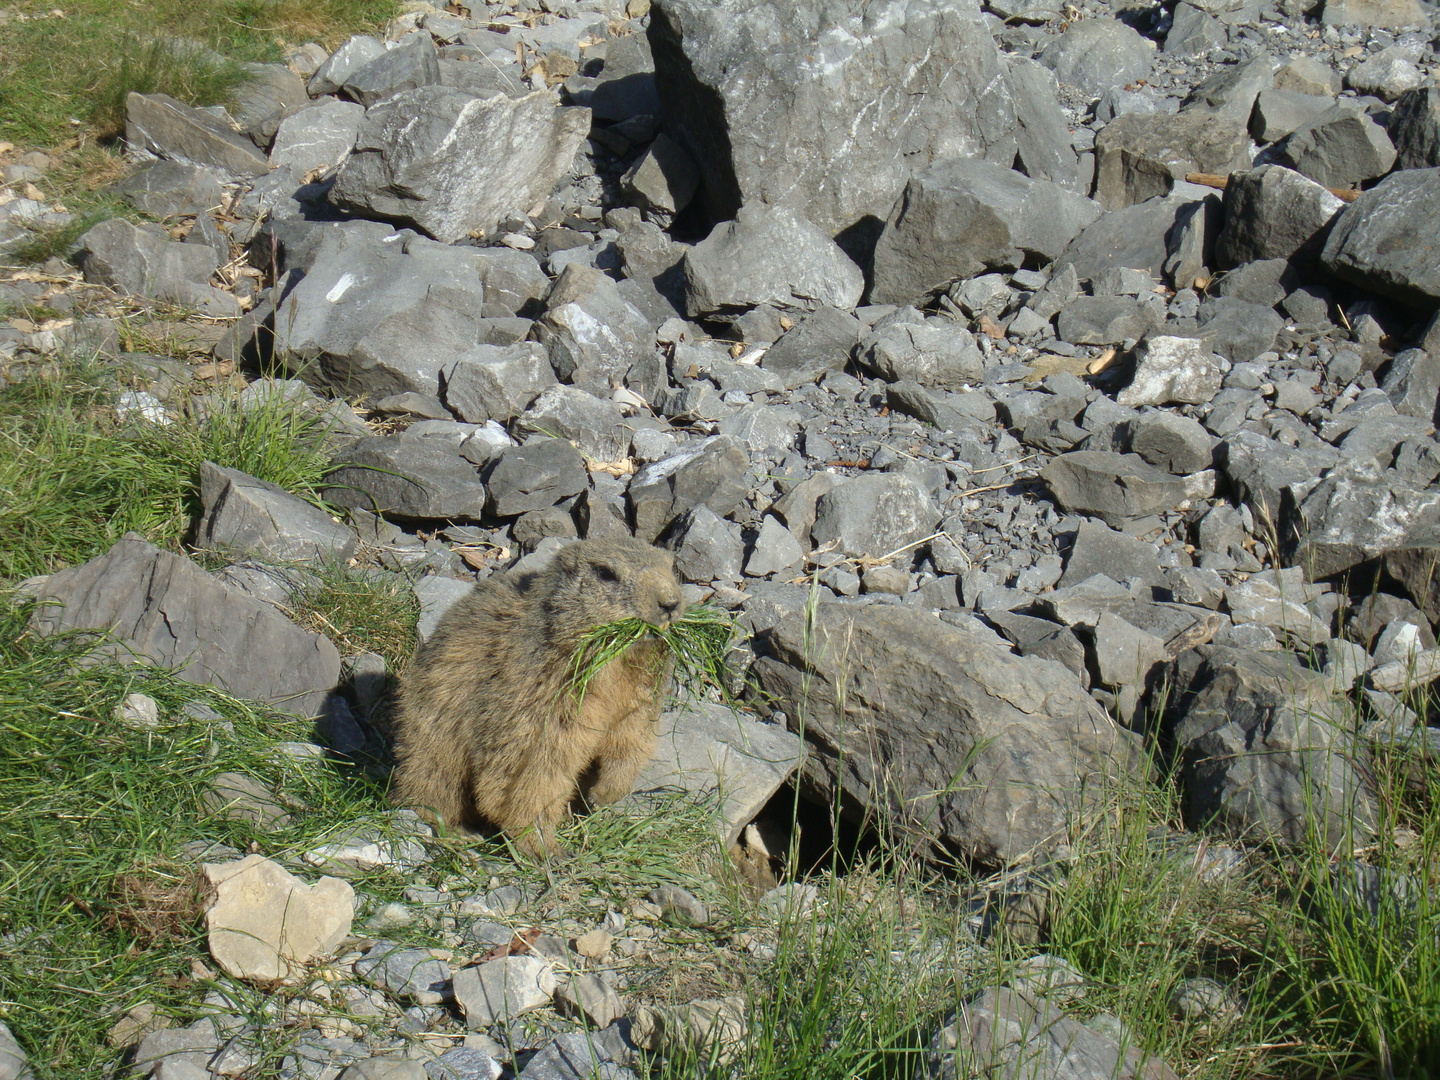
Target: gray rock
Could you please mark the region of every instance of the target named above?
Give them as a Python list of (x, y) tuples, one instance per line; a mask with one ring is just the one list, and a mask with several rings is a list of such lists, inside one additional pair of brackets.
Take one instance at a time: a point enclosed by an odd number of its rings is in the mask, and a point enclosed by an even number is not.
[[(1166, 271), (1167, 262), (1176, 248), (1187, 224), (1203, 223), (1207, 203), (1215, 208), (1217, 220), (1221, 201), (1213, 191), (1186, 184), (1176, 186), (1170, 195), (1153, 199), (1104, 214), (1079, 234), (1051, 268), (1052, 278), (1072, 268), (1080, 280), (1090, 280), (1113, 267), (1127, 267), (1146, 271), (1158, 279)], [(1203, 257), (1192, 260), (1196, 272), (1204, 264)], [(1185, 288), (1192, 283), (1184, 280)]]
[[(411, 224), (447, 244), (476, 232), (492, 232), (506, 214), (527, 209), (538, 197), (546, 196), (568, 169), (591, 124), (588, 110), (557, 108), (553, 94), (543, 90), (516, 100), (503, 95), (481, 100), (459, 90), (441, 86), (423, 86), (397, 94), (366, 111), (353, 151), (340, 170), (329, 197), (339, 207)], [(507, 148), (503, 155), (492, 152), (498, 144)]]
[(686, 889), (673, 885), (661, 885), (647, 894), (646, 899), (660, 909), (662, 920), (673, 925), (691, 927), (708, 925), (711, 921), (711, 915), (706, 905)]
[(122, 293), (168, 301), (214, 316), (234, 316), (240, 311), (234, 296), (208, 284), (219, 263), (216, 253), (203, 245), (171, 242), (163, 229), (154, 225), (136, 225), (117, 217), (97, 224), (80, 237), (80, 261), (87, 282), (108, 286)]
[(259, 554), (283, 562), (345, 562), (354, 551), (359, 540), (353, 530), (333, 520), (330, 515), (273, 484), (207, 461), (200, 466), (202, 516), (196, 528), (195, 546), (240, 555)]
[(1356, 767), (1356, 750), (1344, 719), (1344, 707), (1331, 702), (1335, 687), (1320, 673), (1307, 669), (1292, 655), (1208, 646), (1183, 654), (1177, 662), (1173, 685), (1185, 688), (1175, 701), (1173, 721), (1188, 819), (1197, 824), (1206, 822), (1230, 835), (1274, 838), (1290, 844), (1304, 844), (1313, 829), (1327, 846), (1367, 835), (1375, 826), (1375, 805)]
[(1314, 95), (1333, 95), (1339, 92), (1341, 85), (1340, 76), (1331, 65), (1316, 57), (1300, 54), (1293, 57), (1276, 71), (1273, 78), (1273, 86), (1278, 89)]
[(1171, 403), (1202, 404), (1214, 398), (1230, 365), (1225, 359), (1212, 351), (1206, 342), (1195, 338), (1154, 335), (1145, 338), (1136, 349), (1137, 366), (1132, 382), (1117, 395), (1117, 402), (1122, 406), (1161, 405)]
[(392, 941), (378, 941), (353, 966), (355, 973), (373, 986), (395, 996), (411, 999), (422, 1005), (440, 1004), (451, 996), (451, 971), (448, 962), (437, 958), (426, 948), (402, 948)]
[(279, 124), (284, 117), (309, 104), (310, 100), (303, 80), (285, 65), (277, 63), (248, 63), (243, 66), (248, 79), (235, 88), (229, 107), (235, 126), (263, 150), (271, 145)]
[(1440, 87), (1423, 87), (1404, 92), (1395, 103), (1387, 131), (1397, 151), (1395, 167), (1400, 170), (1430, 168), (1440, 166)]
[(792, 410), (762, 402), (754, 402), (740, 408), (717, 424), (717, 433), (733, 436), (740, 440), (751, 453), (776, 458), (780, 457), (795, 444), (800, 415)]
[(1395, 162), (1395, 150), (1383, 128), (1352, 103), (1342, 101), (1294, 131), (1274, 148), (1275, 160), (1325, 186), (1333, 188), (1354, 188), (1362, 181), (1385, 175)]
[(734, 220), (718, 224), (706, 239), (687, 251), (683, 260), (686, 312), (691, 316), (735, 315), (761, 304), (805, 310), (826, 306), (849, 310), (858, 305), (865, 283), (859, 267), (829, 238), (794, 210), (756, 204), (741, 207)]
[(818, 499), (811, 539), (816, 546), (828, 544), (846, 555), (882, 558), (929, 536), (939, 522), (940, 512), (923, 488), (912, 477), (899, 473), (861, 475), (844, 481)]
[(1058, 101), (1058, 85), (1054, 74), (1038, 62), (1006, 53), (1006, 78), (1014, 103), (1016, 123), (1015, 136), (1017, 141), (1016, 160), (1026, 176), (1055, 183), (1073, 191), (1081, 191), (1077, 156), (1072, 146), (1068, 120)]
[(587, 488), (588, 476), (583, 458), (569, 442), (562, 438), (531, 438), (523, 445), (502, 450), (497, 461), (486, 475), (487, 512), (502, 517), (511, 517), (530, 511), (547, 509)]
[(310, 254), (304, 275), (286, 294), (275, 315), (275, 353), (309, 382), (343, 394), (379, 398), (407, 392), (439, 397), (441, 371), (478, 342), (484, 328), (479, 313), (485, 295), (472, 261), (463, 248), (448, 248), (412, 234), (377, 235), (373, 223), (348, 222), (325, 231)]
[(414, 33), (347, 74), (339, 90), (351, 99), (368, 108), (403, 91), (440, 83), (441, 75), (436, 48), (428, 33)]
[(323, 62), (311, 77), (307, 85), (307, 91), (314, 98), (337, 92), (349, 76), (367, 64), (384, 55), (386, 50), (383, 42), (369, 35), (354, 35), (348, 39)]
[(209, 1060), (219, 1048), (221, 1040), (211, 1019), (207, 1017), (191, 1025), (181, 1028), (166, 1028), (150, 1032), (141, 1039), (136, 1049), (133, 1064), (141, 1075), (151, 1073), (163, 1064), (173, 1061), (202, 1070), (201, 1075), (209, 1075)]
[(1216, 241), (1216, 263), (1225, 268), (1258, 260), (1291, 259), (1312, 264), (1317, 261), (1332, 224), (1344, 204), (1323, 186), (1296, 172), (1274, 164), (1231, 176), (1224, 195), (1225, 224)]
[(856, 360), (888, 381), (912, 381), (926, 388), (960, 390), (979, 383), (983, 376), (983, 358), (972, 334), (959, 321), (937, 317), (924, 317), (912, 308), (902, 310), (877, 322), (871, 332), (863, 336), (855, 349)]
[(1335, 104), (1335, 97), (1329, 93), (1315, 94), (1279, 89), (1265, 89), (1258, 95), (1249, 123), (1249, 130), (1258, 143), (1276, 142), (1324, 113)]
[(854, 606), (821, 602), (808, 620), (804, 611), (786, 616), (757, 640), (757, 683), (793, 718), (803, 717), (810, 753), (802, 775), (810, 790), (828, 800), (843, 791), (851, 813), (885, 813), (917, 837), (948, 843), (983, 863), (1005, 862), (1057, 839), (1070, 816), (1088, 806), (1085, 782), (1092, 774), (1118, 775), (1130, 770), (1132, 739), (1106, 718), (1066, 668), (1052, 662), (1016, 656), (975, 619), (946, 620), (896, 605)]
[[(1419, 489), (1382, 472), (1374, 462), (1355, 462), (1345, 459), (1307, 492), (1296, 510), (1295, 539), (1292, 556), (1314, 580), (1321, 580), (1369, 560), (1382, 559), (1398, 578), (1412, 561), (1423, 566), (1426, 556), (1433, 561), (1440, 544), (1440, 489)], [(1427, 593), (1433, 574), (1411, 566), (1403, 580), (1418, 603), (1431, 610), (1438, 605), (1433, 595)]]
[(1153, 309), (1130, 296), (1099, 295), (1078, 297), (1060, 310), (1056, 323), (1056, 334), (1060, 340), (1076, 344), (1118, 344), (1143, 337), (1157, 325)]
[(96, 646), (104, 655), (176, 669), (179, 677), (191, 683), (219, 686), (239, 698), (266, 701), (305, 717), (319, 714), (339, 678), (339, 653), (326, 637), (297, 628), (273, 607), (231, 590), (186, 559), (156, 548), (129, 532), (103, 556), (50, 576), (40, 593), (32, 624), (45, 635), (88, 628), (108, 630), (115, 643)]
[(625, 385), (648, 398), (664, 386), (663, 369), (655, 354), (654, 326), (644, 313), (623, 297), (615, 282), (600, 271), (581, 265), (571, 265), (561, 274), (546, 300), (546, 311), (535, 324), (534, 335), (547, 348), (556, 377), (596, 396), (608, 397), (616, 386)]
[(678, 453), (647, 466), (635, 475), (628, 490), (636, 537), (652, 543), (678, 518), (701, 504), (718, 516), (726, 516), (739, 505), (748, 489), (745, 478), (749, 465), (749, 457), (740, 441), (731, 436), (718, 435), (684, 447)]
[(452, 1047), (431, 1061), (424, 1062), (424, 1071), (428, 1080), (498, 1080), (503, 1071), (499, 1063), (489, 1054), (482, 1050), (467, 1046), (461, 1045)]
[(557, 384), (547, 351), (537, 342), (523, 341), (509, 346), (477, 345), (458, 356), (452, 366), (442, 372), (442, 394), (445, 405), (460, 419), (469, 423), (482, 423), (487, 420), (508, 421), (521, 414), (547, 389)]
[(1332, 447), (1322, 444), (1305, 447), (1291, 447), (1253, 430), (1241, 430), (1227, 437), (1221, 444), (1217, 455), (1238, 495), (1254, 512), (1256, 520), (1272, 527), (1279, 527), (1281, 508), (1285, 499), (1303, 495), (1324, 472), (1340, 461), (1340, 455)]
[(1033, 179), (997, 163), (971, 158), (940, 158), (910, 180), (891, 213), (875, 249), (871, 301), (875, 303), (904, 303), (920, 300), (960, 279), (972, 278), (988, 270), (1016, 270), (1030, 261), (1044, 263), (1054, 260), (1085, 226), (1100, 216), (1096, 204), (1050, 181)]
[(1203, 55), (1226, 44), (1228, 37), (1224, 24), (1198, 7), (1182, 1), (1175, 5), (1172, 25), (1166, 35), (1163, 50), (1166, 55), (1184, 57)]
[(1150, 464), (1176, 475), (1188, 475), (1212, 466), (1216, 443), (1199, 422), (1190, 417), (1167, 411), (1157, 411), (1144, 414), (1129, 424), (1129, 449)]
[(174, 216), (203, 213), (221, 206), (222, 186), (219, 178), (212, 170), (185, 163), (161, 159), (146, 166), (111, 186), (110, 190), (141, 211), (153, 217), (162, 219)]
[(1241, 1020), (1243, 1013), (1236, 995), (1222, 984), (1212, 979), (1201, 977), (1185, 979), (1172, 990), (1168, 1003), (1172, 1016), (1183, 1022), (1217, 1031), (1227, 1030)]
[(0, 1077), (4, 1080), (34, 1080), (34, 1073), (29, 1066), (23, 1049), (5, 1024), (0, 1021)]
[(486, 490), (474, 465), (459, 455), (456, 448), (437, 439), (396, 436), (378, 436), (361, 439), (335, 456), (322, 497), (332, 505), (357, 508), (412, 519), (479, 519), (485, 507)]
[(1348, 71), (1345, 76), (1345, 86), (1361, 94), (1372, 94), (1386, 101), (1394, 101), (1404, 93), (1419, 87), (1425, 82), (1425, 76), (1415, 64), (1416, 54), (1409, 46), (1396, 45), (1382, 49)]
[(1066, 510), (1098, 517), (1114, 528), (1124, 528), (1126, 522), (1186, 505), (1188, 498), (1186, 481), (1156, 469), (1134, 454), (1082, 450), (1060, 455), (1047, 464), (1040, 475), (1049, 485), (1058, 503)]
[[(1262, 51), (1247, 60), (1231, 65), (1221, 66), (1215, 73), (1198, 84), (1184, 100), (1183, 110), (1199, 110), (1224, 116), (1243, 125), (1247, 124), (1259, 94), (1273, 83), (1275, 62)], [(1248, 0), (1243, 0), (1235, 12), (1254, 11)], [(1213, 11), (1213, 7), (1203, 2), (1195, 2), (1192, 6)]]
[(888, 0), (859, 9), (818, 9), (802, 0), (762, 3), (751, 0), (662, 0), (652, 9), (649, 34), (666, 131), (693, 156), (700, 168), (703, 198), (712, 220), (732, 219), (741, 206), (763, 202), (803, 212), (827, 237), (886, 218), (910, 174), (940, 157), (981, 154), (1009, 163), (1016, 153), (1014, 108), (998, 54), (975, 3), (965, 0)]
[(470, 254), (479, 270), (485, 291), (486, 302), (517, 313), (528, 310), (547, 298), (552, 284), (533, 255), (504, 246), (477, 249)]
[(625, 458), (631, 439), (631, 425), (613, 401), (601, 399), (574, 386), (556, 385), (545, 389), (514, 422), (512, 428), (517, 437), (537, 435), (566, 439), (573, 443), (583, 456), (598, 463), (613, 463)]
[(1036, 59), (1056, 73), (1060, 82), (1074, 87), (1091, 99), (1098, 97), (1108, 89), (1144, 79), (1149, 75), (1155, 46), (1129, 26), (1113, 18), (1103, 16), (1072, 21), (1065, 31), (1043, 48)]
[(632, 1052), (615, 1025), (598, 1032), (567, 1032), (550, 1041), (526, 1063), (517, 1075), (517, 1080), (635, 1080), (635, 1074), (622, 1063), (629, 1061)]
[(1164, 586), (1166, 582), (1155, 545), (1113, 530), (1098, 521), (1083, 519), (1077, 531), (1075, 540), (1066, 562), (1064, 573), (1058, 584), (1062, 588), (1082, 583), (1097, 574), (1102, 574), (1116, 582), (1138, 579), (1150, 585)]
[(1253, 579), (1225, 589), (1226, 604), (1234, 624), (1253, 623), (1267, 627), (1279, 635), (1283, 633), (1298, 643), (1313, 647), (1329, 641), (1330, 633), (1328, 623), (1317, 618), (1299, 601), (1274, 584), (1262, 580)]
[(453, 979), (453, 992), (469, 1030), (483, 1031), (496, 1023), (506, 1023), (526, 1012), (548, 1005), (556, 987), (555, 973), (549, 962), (535, 955), (505, 956), (456, 972)]
[(668, 228), (676, 215), (691, 203), (699, 184), (699, 174), (693, 160), (686, 151), (662, 133), (658, 135), (645, 152), (621, 178), (621, 186), (634, 205), (640, 208), (649, 220)]
[(755, 538), (755, 544), (744, 562), (744, 571), (747, 577), (765, 577), (795, 569), (805, 557), (805, 549), (789, 528), (781, 525), (777, 519), (766, 515)]
[(1431, 353), (1421, 349), (1407, 349), (1397, 355), (1388, 368), (1382, 386), (1398, 413), (1432, 423), (1440, 423), (1440, 352)]
[(279, 122), (269, 156), (271, 168), (288, 168), (295, 176), (303, 176), (313, 170), (328, 170), (337, 166), (348, 156), (354, 145), (364, 114), (364, 108), (356, 103), (332, 98), (324, 98), (287, 116)]
[(1440, 247), (1430, 241), (1433, 236), (1433, 211), (1440, 196), (1440, 168), (1409, 169), (1389, 176), (1346, 207), (1336, 221), (1323, 251), (1323, 262), (1334, 274), (1374, 291), (1432, 308), (1440, 298)]
[(238, 178), (256, 177), (269, 170), (265, 153), (213, 113), (186, 105), (165, 94), (143, 94), (132, 92), (126, 96), (126, 143), (132, 152), (147, 153), (194, 166), (212, 168), (224, 174)]
[(1247, 363), (1274, 348), (1279, 334), (1284, 327), (1284, 322), (1270, 306), (1250, 303), (1230, 297), (1220, 297), (1203, 303), (1200, 315), (1200, 336), (1213, 352), (1236, 363)]
[(398, 1057), (376, 1056), (357, 1061), (349, 1065), (339, 1074), (340, 1080), (426, 1080), (428, 1075), (425, 1067), (421, 1062)]
[(1226, 174), (1250, 166), (1249, 141), (1243, 120), (1198, 110), (1186, 110), (1174, 115), (1125, 114), (1104, 127), (1095, 140), (1096, 169), (1095, 198), (1105, 209), (1116, 209), (1169, 193), (1176, 182), (1193, 172)]
[(656, 753), (637, 779), (634, 799), (646, 793), (678, 789), (719, 800), (720, 819), (717, 824), (727, 849), (799, 766), (805, 748), (801, 739), (780, 725), (760, 722), (750, 716), (716, 704), (697, 703), (663, 713)]
[(702, 504), (690, 510), (677, 528), (679, 535), (675, 551), (675, 567), (683, 580), (698, 584), (708, 584), (713, 581), (736, 582), (740, 581), (743, 543), (739, 526), (720, 518), (706, 506)]
[(291, 824), (291, 817), (272, 791), (244, 774), (229, 772), (215, 777), (201, 796), (201, 804), (206, 812), (224, 820), (247, 822), (262, 830), (283, 828)]
[(803, 317), (766, 352), (760, 362), (762, 368), (781, 377), (787, 387), (792, 388), (816, 381), (826, 372), (843, 370), (862, 332), (862, 324), (853, 315), (829, 306), (819, 308)]
[(1103, 612), (1096, 623), (1092, 648), (1096, 675), (1100, 684), (1112, 687), (1133, 686), (1145, 688), (1152, 672), (1169, 657), (1163, 640), (1138, 628), (1111, 612)]
[(1128, 1038), (1123, 1045), (1107, 1034), (1079, 1022), (1046, 997), (1033, 998), (1007, 987), (989, 987), (969, 997), (964, 1009), (932, 1038), (919, 1073), (930, 1080), (958, 1080), (978, 1070), (1020, 1077), (1105, 1077), (1117, 1080), (1176, 1080), (1177, 1074), (1159, 1057), (1147, 1055)]

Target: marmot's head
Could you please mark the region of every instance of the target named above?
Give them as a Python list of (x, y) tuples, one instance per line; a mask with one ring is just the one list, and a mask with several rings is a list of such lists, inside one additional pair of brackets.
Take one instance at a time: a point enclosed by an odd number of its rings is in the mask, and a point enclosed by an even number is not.
[(637, 539), (579, 540), (558, 552), (550, 568), (558, 577), (555, 599), (579, 609), (575, 614), (583, 614), (590, 626), (636, 616), (653, 627), (664, 628), (680, 617), (684, 607), (683, 595), (675, 575), (672, 554)]

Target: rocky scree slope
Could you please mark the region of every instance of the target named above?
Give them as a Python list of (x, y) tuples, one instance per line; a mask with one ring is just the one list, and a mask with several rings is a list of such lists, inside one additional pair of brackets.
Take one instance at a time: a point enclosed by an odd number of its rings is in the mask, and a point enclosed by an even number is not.
[[(98, 561), (33, 583), (44, 627), (116, 625), (132, 647), (199, 680), (315, 715), (333, 746), (354, 754), (378, 737), (332, 643), (286, 622), (273, 564), (352, 558), (414, 579), (424, 631), (467, 585), (515, 560), (532, 567), (573, 537), (631, 533), (673, 548), (690, 594), (734, 610), (747, 637), (733, 674), (752, 677), (765, 731), (786, 747), (755, 805), (729, 807), (728, 840), (795, 766), (805, 795), (891, 820), (919, 842), (998, 866), (1052, 853), (1104, 785), (1148, 783), (1150, 752), (1174, 766), (1191, 823), (1247, 839), (1361, 841), (1377, 819), (1366, 763), (1376, 745), (1433, 755), (1440, 743), (1430, 684), (1440, 676), (1440, 442), (1440, 114), (1434, 9), (1421, 0), (1084, 4), (1060, 19), (1039, 3), (887, 0), (846, 13), (802, 1), (664, 0), (647, 11), (586, 0), (549, 11), (494, 6), (410, 12), (388, 31), (267, 67), (235, 113), (190, 108), (162, 95), (131, 95), (126, 140), (141, 167), (116, 189), (159, 225), (109, 220), (84, 235), (73, 260), (87, 284), (189, 308), (212, 319), (213, 363), (278, 374), (245, 393), (291, 395), (332, 417), (335, 462), (325, 497), (343, 522), (233, 470), (208, 470), (195, 544), (238, 560), (217, 575), (130, 537)], [(0, 328), (6, 379), (22, 379), (57, 349), (113, 348), (114, 326), (79, 303), (64, 264), (2, 286), (15, 302), (42, 302), (63, 318)], [(478, 1032), (461, 977), (416, 957), (427, 983), (370, 979), (375, 1007), (412, 1000), (416, 1024), (444, 1023), (450, 1001)], [(144, 404), (153, 420), (204, 403), (184, 364), (130, 355), (157, 376)], [(0, 206), (0, 245), (21, 241), (46, 208), (18, 196)], [(285, 1075), (327, 1076), (378, 1047), (356, 1042), (318, 1065), (297, 1052)], [(555, 1041), (520, 1074), (561, 1069)], [(395, 967), (378, 943), (354, 971)], [(226, 1035), (203, 1033), (185, 1053), (212, 1054)], [(545, 961), (533, 960), (536, 999), (550, 1001)]]

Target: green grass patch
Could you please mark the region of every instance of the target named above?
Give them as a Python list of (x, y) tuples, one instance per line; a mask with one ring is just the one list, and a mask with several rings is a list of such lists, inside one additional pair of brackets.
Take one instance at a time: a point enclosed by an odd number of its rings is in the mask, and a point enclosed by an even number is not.
[(6, 538), (0, 549), (0, 578), (11, 580), (82, 562), (104, 551), (126, 531), (137, 531), (159, 545), (177, 546), (188, 531), (198, 508), (200, 463), (209, 460), (270, 481), (313, 501), (330, 457), (323, 440), (326, 422), (300, 403), (273, 393), (244, 408), (235, 394), (217, 396), (206, 421), (178, 415), (169, 425), (155, 425), (135, 415), (121, 418), (116, 407), (125, 388), (142, 385), (123, 363), (75, 359), (0, 391), (0, 534)]
[(674, 661), (676, 682), (682, 690), (697, 696), (709, 688), (724, 690), (723, 668), (724, 660), (736, 634), (734, 620), (726, 611), (710, 605), (698, 605), (689, 609), (667, 627), (657, 628), (637, 617), (601, 624), (586, 632), (572, 657), (567, 690), (577, 704), (583, 700), (594, 678), (604, 666), (644, 639), (652, 635), (666, 646)]
[(399, 575), (358, 573), (333, 565), (311, 570), (311, 583), (301, 588), (291, 600), (292, 616), (300, 625), (329, 637), (345, 656), (372, 651), (385, 657), (389, 671), (394, 675), (402, 671), (417, 643), (416, 626), (421, 607), (410, 582)]
[[(181, 682), (163, 670), (106, 663), (81, 668), (76, 662), (86, 647), (73, 638), (39, 639), (25, 630), (27, 611), (7, 606), (0, 613), (0, 908), (0, 985), (4, 985), (4, 1016), (41, 1079), (104, 1075), (121, 1054), (104, 1037), (123, 1011), (145, 1001), (184, 1022), (205, 990), (190, 976), (190, 961), (204, 955), (195, 862), (181, 850), (186, 843), (221, 843), (283, 859), (322, 841), (340, 827), (386, 822), (391, 814), (379, 789), (361, 770), (321, 759), (299, 760), (277, 749), (280, 743), (310, 739), (311, 723)], [(293, 808), (290, 824), (266, 830), (206, 813), (200, 800), (210, 781), (223, 772), (241, 772), (263, 783)], [(116, 705), (130, 692), (148, 693), (159, 704), (162, 724), (148, 731), (131, 730), (115, 718)], [(186, 714), (193, 702), (213, 711)]]
[(78, 134), (113, 136), (123, 128), (124, 97), (127, 92), (162, 92), (197, 106), (224, 104), (244, 78), (242, 62), (281, 62), (287, 50), (312, 39), (333, 47), (351, 33), (379, 31), (400, 9), (392, 0), (223, 0), (208, 5), (177, 0), (81, 0), (64, 6), (64, 18), (50, 15), (53, 3), (24, 0), (11, 6), (11, 19), (0, 27), (0, 138), (24, 145), (58, 148)]

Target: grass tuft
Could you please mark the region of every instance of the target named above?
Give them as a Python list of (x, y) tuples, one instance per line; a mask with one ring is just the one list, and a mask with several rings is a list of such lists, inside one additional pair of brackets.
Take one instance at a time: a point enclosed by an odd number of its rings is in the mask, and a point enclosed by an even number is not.
[(291, 598), (292, 616), (300, 625), (329, 637), (345, 656), (371, 651), (385, 657), (389, 672), (394, 676), (403, 670), (417, 643), (416, 625), (420, 610), (419, 601), (409, 581), (399, 575), (354, 573), (338, 566), (324, 566), (309, 572), (310, 581)]
[[(637, 617), (601, 624), (586, 632), (572, 657), (566, 691), (577, 705), (583, 700), (595, 677), (604, 666), (647, 637), (652, 636), (664, 644), (674, 661), (676, 682), (684, 692), (697, 696), (712, 687), (724, 692), (723, 661), (735, 637), (735, 622), (728, 613), (710, 605), (698, 605), (687, 610), (678, 620), (663, 628), (657, 628)], [(663, 670), (656, 673), (657, 681), (663, 674)]]
[(136, 531), (159, 545), (179, 546), (198, 510), (200, 464), (207, 460), (268, 480), (314, 502), (328, 464), (327, 421), (300, 402), (272, 394), (244, 404), (235, 394), (218, 398), (207, 421), (181, 414), (166, 426), (119, 415), (116, 406), (122, 390), (143, 385), (124, 364), (73, 358), (49, 372), (0, 389), (0, 536), (0, 578), (12, 580), (84, 561), (104, 551), (127, 531)]

